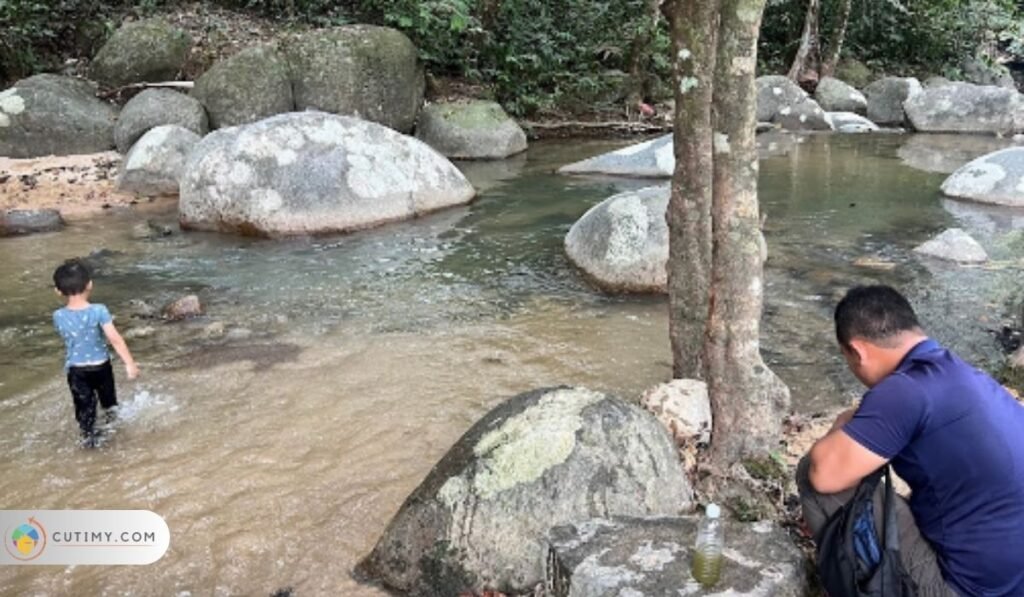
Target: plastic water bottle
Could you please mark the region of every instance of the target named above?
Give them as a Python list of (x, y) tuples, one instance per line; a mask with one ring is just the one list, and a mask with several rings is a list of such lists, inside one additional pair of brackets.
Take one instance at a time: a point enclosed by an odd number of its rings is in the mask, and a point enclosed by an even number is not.
[(693, 578), (706, 588), (713, 586), (720, 578), (723, 558), (722, 553), (724, 540), (720, 506), (710, 503), (706, 508), (704, 517), (699, 523), (693, 556), (692, 571)]

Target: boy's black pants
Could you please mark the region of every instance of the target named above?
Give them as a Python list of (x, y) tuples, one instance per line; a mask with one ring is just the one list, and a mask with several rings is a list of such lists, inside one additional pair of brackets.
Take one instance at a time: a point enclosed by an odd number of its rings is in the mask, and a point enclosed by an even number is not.
[(104, 409), (109, 409), (117, 405), (116, 391), (111, 363), (109, 360), (101, 364), (85, 366), (73, 366), (68, 369), (67, 379), (74, 403), (76, 419), (83, 434), (87, 436), (92, 434), (95, 426), (97, 397)]

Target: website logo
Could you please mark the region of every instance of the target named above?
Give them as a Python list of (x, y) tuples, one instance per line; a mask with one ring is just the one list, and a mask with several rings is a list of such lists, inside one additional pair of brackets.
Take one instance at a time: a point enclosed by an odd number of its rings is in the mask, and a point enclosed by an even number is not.
[(29, 517), (26, 522), (8, 530), (9, 541), (5, 543), (8, 553), (17, 560), (24, 561), (33, 560), (42, 554), (45, 547), (47, 539), (45, 530), (35, 518)]
[(144, 510), (48, 510), (32, 511), (0, 510), (0, 529), (4, 529), (5, 550), (0, 550), (0, 565), (146, 565), (157, 561), (166, 553), (170, 542), (170, 531), (164, 519), (155, 513)]

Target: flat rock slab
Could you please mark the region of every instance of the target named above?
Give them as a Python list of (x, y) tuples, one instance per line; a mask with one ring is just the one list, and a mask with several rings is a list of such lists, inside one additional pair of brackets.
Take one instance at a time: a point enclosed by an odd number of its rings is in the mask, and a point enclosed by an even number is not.
[(699, 516), (686, 517), (594, 519), (580, 524), (557, 527), (551, 531), (546, 581), (555, 597), (671, 597), (711, 595), (737, 597), (795, 597), (805, 595), (807, 590), (804, 556), (781, 528), (770, 523), (740, 523), (726, 520), (724, 560), (721, 579), (713, 587), (705, 589), (692, 578), (691, 571), (692, 546), (695, 540)]
[(37, 209), (33, 210), (7, 210), (0, 213), (0, 237), (25, 235), (40, 232), (46, 232), (59, 230), (64, 226), (64, 222), (57, 210), (53, 209)]
[(603, 154), (561, 167), (557, 172), (565, 174), (602, 174), (624, 176), (663, 178), (672, 177), (675, 163), (674, 155), (673, 134), (667, 134), (648, 141)]

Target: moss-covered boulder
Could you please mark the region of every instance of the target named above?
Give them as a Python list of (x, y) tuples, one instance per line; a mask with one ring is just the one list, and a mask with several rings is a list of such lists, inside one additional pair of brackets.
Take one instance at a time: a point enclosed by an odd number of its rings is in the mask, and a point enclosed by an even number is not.
[(515, 594), (527, 593), (544, 580), (548, 533), (551, 527), (607, 516), (667, 516), (689, 509), (692, 493), (667, 430), (650, 414), (637, 405), (582, 388), (561, 388), (536, 390), (510, 399), (487, 414), (456, 443), (403, 505), (372, 552), (359, 566), (358, 572), (404, 594), (455, 595), (493, 589)]
[(166, 125), (176, 125), (189, 130), (201, 137), (208, 133), (208, 119), (205, 109), (198, 100), (182, 93), (168, 89), (147, 89), (135, 96), (125, 105), (120, 114), (114, 132), (115, 142), (120, 152), (127, 153), (134, 143), (148, 131), (156, 127)]
[(117, 110), (112, 106), (96, 98), (94, 85), (84, 80), (54, 75), (42, 74), (19, 81), (12, 87), (0, 93), (0, 157), (29, 158), (54, 154), (63, 155), (98, 152), (114, 148), (113, 132)]
[(107, 87), (117, 87), (140, 82), (154, 82), (174, 80), (184, 64), (192, 43), (188, 34), (160, 19), (148, 19), (125, 24), (116, 31), (96, 55), (91, 65), (90, 73), (92, 78)]
[(501, 159), (527, 150), (526, 135), (519, 125), (507, 115), (499, 104), (487, 101), (439, 102), (427, 106), (420, 115), (416, 133), (417, 137), (447, 157), (466, 159)]
[(416, 47), (405, 35), (394, 29), (364, 25), (354, 25), (299, 35), (289, 40), (283, 48), (290, 68), (297, 110), (311, 109), (362, 118), (406, 133), (412, 130), (422, 103), (425, 86), (424, 73), (418, 61)]
[(196, 81), (191, 95), (199, 100), (208, 111), (211, 129), (251, 123), (278, 114), (294, 110), (295, 106), (287, 64), (275, 45), (250, 47), (216, 63)]
[(862, 62), (855, 59), (843, 59), (837, 65), (834, 75), (835, 77), (844, 81), (856, 88), (861, 89), (868, 85), (875, 77), (871, 69)]

